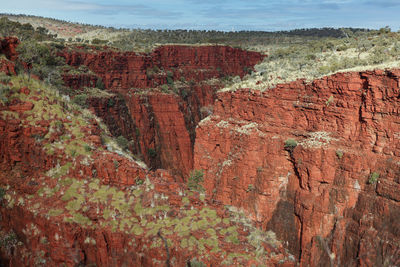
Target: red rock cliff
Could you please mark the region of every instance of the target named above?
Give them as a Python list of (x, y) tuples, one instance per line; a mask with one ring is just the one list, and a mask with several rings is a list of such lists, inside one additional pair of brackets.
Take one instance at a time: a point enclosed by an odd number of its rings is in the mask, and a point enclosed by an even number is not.
[[(398, 176), (400, 159), (399, 116), (400, 70), (374, 71), (335, 74), (309, 83), (300, 80), (261, 92), (244, 89), (233, 93), (228, 92), (218, 94), (214, 109), (214, 115), (203, 120), (197, 128), (194, 155), (194, 168), (206, 170), (204, 185), (210, 198), (235, 206), (242, 207), (251, 218), (265, 228), (274, 230), (280, 239), (285, 240), (290, 251), (299, 257), (302, 266), (395, 266), (400, 264), (400, 181)], [(288, 140), (296, 140), (297, 146)]]
[[(124, 155), (117, 149), (114, 153), (110, 143), (101, 144), (100, 137), (101, 131), (95, 118), (83, 114), (49, 89), (43, 83), (30, 81), (22, 77), (13, 77), (9, 103), (0, 102), (0, 243), (0, 263), (9, 266), (117, 266), (164, 266), (186, 266), (187, 262), (195, 259), (206, 266), (233, 265), (249, 266), (255, 265), (295, 267), (294, 259), (283, 247), (273, 234), (257, 230), (239, 214), (229, 211), (221, 204), (209, 202), (199, 193), (187, 190), (186, 186), (174, 182), (174, 178), (164, 171), (148, 171), (137, 162)], [(16, 86), (23, 83), (28, 84), (31, 88)]]
[[(101, 78), (106, 88), (113, 91), (117, 91), (124, 97), (126, 104), (122, 102), (116, 103), (121, 107), (110, 107), (106, 105), (98, 105), (109, 103), (109, 99), (97, 100), (89, 100), (89, 104), (93, 107), (97, 115), (103, 118), (111, 129), (116, 129), (113, 124), (121, 125), (120, 134), (133, 141), (135, 145), (133, 151), (141, 155), (147, 164), (153, 168), (163, 168), (168, 169), (182, 178), (187, 177), (193, 166), (193, 149), (196, 124), (211, 111), (206, 108), (214, 102), (216, 91), (224, 85), (220, 82), (208, 80), (212, 78), (219, 78), (229, 75), (244, 75), (258, 62), (264, 58), (261, 54), (223, 46), (162, 46), (147, 54), (140, 53), (107, 51), (90, 53), (84, 52), (66, 52), (62, 55), (68, 64), (75, 67), (84, 65)], [(184, 81), (184, 85), (176, 89), (176, 94), (146, 93), (146, 88), (160, 86), (174, 81)], [(85, 85), (94, 85), (96, 81), (90, 81), (88, 75), (67, 75), (63, 78), (70, 87), (75, 88)], [(113, 115), (115, 110), (125, 110), (127, 106), (134, 123), (132, 129), (127, 125), (123, 115), (119, 118)], [(135, 90), (129, 88), (143, 88), (140, 94)]]
[(201, 81), (215, 77), (220, 77), (228, 75), (237, 75), (242, 76), (246, 74), (248, 70), (264, 58), (260, 53), (246, 51), (225, 46), (186, 46), (176, 45), (174, 46), (161, 46), (149, 54), (130, 52), (103, 51), (93, 52), (66, 51), (60, 55), (65, 58), (67, 64), (77, 67), (81, 65), (88, 66), (89, 69), (101, 77), (106, 88), (113, 89), (120, 88), (124, 89), (135, 88), (144, 88), (155, 87), (159, 85), (167, 83), (167, 75), (166, 71), (170, 71), (173, 75), (173, 79), (179, 79), (183, 77), (187, 80)]

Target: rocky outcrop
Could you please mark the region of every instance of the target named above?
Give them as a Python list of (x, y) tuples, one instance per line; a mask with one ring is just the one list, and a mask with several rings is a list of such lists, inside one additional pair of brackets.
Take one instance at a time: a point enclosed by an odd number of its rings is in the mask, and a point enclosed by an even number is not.
[(197, 128), (194, 155), (194, 168), (205, 170), (204, 186), (210, 198), (228, 205), (242, 207), (252, 219), (266, 229), (272, 229), (280, 239), (285, 240), (290, 251), (299, 257), (302, 266), (373, 266), (396, 265), (400, 264), (399, 229), (399, 217), (400, 213), (398, 172), (400, 159), (398, 149), (399, 144), (398, 105), (400, 70), (340, 73), (320, 79), (310, 83), (300, 80), (261, 92), (246, 89), (218, 94), (214, 109), (214, 115), (203, 120)]
[(14, 61), (17, 59), (18, 55), (16, 51), (16, 49), (19, 43), (20, 43), (17, 37), (3, 37), (1, 38), (0, 39), (0, 54), (4, 54), (7, 58), (8, 59)]
[(98, 78), (96, 75), (83, 73), (84, 74), (76, 74), (64, 73), (63, 76), (63, 80), (65, 85), (71, 88), (76, 90), (80, 89), (84, 87), (95, 87), (97, 82)]
[(20, 41), (16, 38), (12, 37), (3, 37), (5, 38), (0, 38), (0, 54), (2, 54), (7, 58), (0, 58), (0, 72), (5, 72), (7, 75), (16, 74), (15, 69), (15, 62), (14, 62), (17, 58), (16, 47), (18, 46), (19, 42)]
[(0, 59), (0, 72), (4, 72), (6, 75), (10, 75), (14, 74), (14, 75), (16, 74), (15, 67), (15, 63), (9, 60), (5, 59)]

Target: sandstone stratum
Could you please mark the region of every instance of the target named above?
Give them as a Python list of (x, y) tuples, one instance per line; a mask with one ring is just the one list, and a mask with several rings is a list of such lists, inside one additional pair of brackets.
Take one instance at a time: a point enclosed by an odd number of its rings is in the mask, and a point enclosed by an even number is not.
[[(63, 95), (42, 80), (17, 70), (18, 64), (27, 70), (27, 65), (18, 61), (18, 38), (1, 38), (0, 85), (5, 88), (0, 96), (0, 261), (5, 266), (388, 266), (400, 266), (400, 127), (399, 123), (400, 69), (381, 69), (337, 73), (311, 81), (301, 79), (262, 90), (242, 88), (235, 91), (223, 90), (230, 76), (245, 77), (268, 55), (227, 46), (215, 45), (163, 45), (149, 52), (124, 52), (110, 47), (66, 46), (57, 53), (66, 66), (61, 78), (72, 94), (68, 96)], [(191, 184), (196, 173), (202, 173), (197, 189)], [(75, 101), (85, 93), (81, 107)], [(127, 140), (123, 148), (119, 140)]]

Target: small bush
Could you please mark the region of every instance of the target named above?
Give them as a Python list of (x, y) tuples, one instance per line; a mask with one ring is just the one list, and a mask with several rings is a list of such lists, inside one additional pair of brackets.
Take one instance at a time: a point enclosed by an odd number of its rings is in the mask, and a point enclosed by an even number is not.
[(98, 38), (94, 38), (91, 43), (97, 45), (95, 44), (102, 45), (100, 44), (105, 44), (109, 41), (105, 40), (99, 39)]
[(71, 150), (70, 153), (71, 156), (73, 157), (77, 156), (77, 151), (75, 150)]
[(291, 151), (297, 146), (297, 141), (293, 139), (287, 139), (284, 144), (285, 149)]
[(116, 140), (117, 144), (124, 150), (128, 149), (129, 142), (125, 137), (121, 135), (122, 136), (118, 136)]
[(6, 193), (5, 189), (1, 188), (0, 189), (0, 200), (1, 202)]
[(369, 184), (375, 184), (378, 180), (378, 179), (380, 176), (381, 175), (377, 172), (373, 172), (373, 174), (372, 172), (369, 178), (368, 183)]
[(327, 108), (333, 101), (334, 99), (335, 98), (331, 95), (327, 101), (326, 100), (326, 104)]
[(255, 190), (255, 188), (253, 184), (249, 184), (248, 187), (249, 188), (245, 191), (250, 192), (251, 192)]
[(0, 239), (0, 247), (9, 251), (11, 248), (16, 246), (18, 242), (18, 239), (16, 234), (11, 230), (8, 234), (1, 238)]
[(165, 93), (170, 93), (169, 86), (167, 84), (163, 84), (161, 87), (162, 92)]
[(86, 145), (85, 143), (84, 148), (86, 152), (91, 152), (92, 150), (91, 146), (87, 144)]
[(96, 81), (96, 87), (102, 90), (106, 89), (105, 88), (105, 86), (101, 78), (99, 77)]
[(3, 104), (7, 104), (8, 102), (8, 95), (10, 92), (10, 87), (6, 85), (4, 85), (0, 83), (0, 102), (5, 103)]
[(343, 151), (341, 150), (337, 150), (336, 153), (336, 155), (340, 160), (343, 156)]
[(190, 262), (190, 266), (193, 267), (206, 267), (206, 266), (203, 262), (199, 261), (196, 259), (192, 259)]
[(115, 100), (113, 98), (109, 98), (111, 99), (108, 99), (107, 106), (109, 107), (113, 107), (115, 104)]
[(0, 75), (0, 82), (5, 83), (9, 83), (11, 81), (11, 77), (7, 75), (3, 72), (1, 72)]
[(119, 162), (116, 160), (113, 161), (113, 162), (115, 169), (118, 169), (119, 167)]
[(170, 86), (171, 85), (174, 83), (173, 77), (173, 73), (171, 71), (167, 71), (167, 82)]
[(200, 184), (203, 182), (204, 178), (204, 174), (202, 170), (196, 170), (192, 171), (189, 177), (187, 184), (189, 189), (195, 191), (203, 192), (204, 190), (203, 186)]
[(80, 106), (85, 108), (86, 107), (87, 107), (86, 101), (87, 99), (87, 95), (83, 94), (79, 94), (81, 95), (77, 95), (73, 98), (72, 102)]
[(154, 158), (158, 155), (157, 154), (154, 148), (149, 148), (147, 152), (149, 153), (147, 153), (150, 158)]

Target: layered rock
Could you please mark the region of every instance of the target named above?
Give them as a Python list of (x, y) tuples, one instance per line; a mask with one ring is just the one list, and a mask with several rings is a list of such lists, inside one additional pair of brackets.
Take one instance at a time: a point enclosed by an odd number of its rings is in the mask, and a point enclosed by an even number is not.
[[(133, 141), (134, 146), (132, 151), (140, 155), (147, 164), (153, 168), (163, 168), (168, 169), (183, 179), (188, 176), (193, 164), (193, 148), (195, 137), (195, 128), (198, 122), (212, 111), (209, 107), (215, 100), (215, 92), (223, 86), (222, 82), (210, 79), (233, 75), (243, 76), (258, 62), (264, 58), (261, 54), (223, 46), (162, 46), (148, 54), (129, 52), (116, 52), (111, 50), (86, 52), (82, 51), (74, 51), (61, 54), (69, 65), (76, 67), (83, 65), (88, 67), (91, 72), (98, 75), (108, 90), (117, 91), (124, 97), (126, 104), (118, 100), (115, 107), (108, 107), (109, 99), (98, 100), (89, 100), (88, 104), (93, 107), (97, 115), (101, 117), (111, 129), (115, 129), (114, 125), (118, 124), (122, 131), (117, 133)], [(75, 75), (65, 74), (64, 79), (66, 84), (75, 89), (85, 86), (95, 85), (97, 79), (92, 75)], [(175, 92), (164, 93), (154, 92), (146, 88), (154, 87), (168, 84)], [(115, 110), (125, 110), (127, 106), (132, 118), (127, 120), (123, 111), (121, 117), (115, 116)], [(131, 88), (141, 88), (142, 90), (131, 90)], [(99, 106), (100, 102), (105, 105)]]
[(214, 110), (214, 115), (202, 121), (197, 128), (194, 156), (194, 168), (205, 170), (204, 187), (211, 198), (228, 205), (242, 207), (251, 218), (265, 228), (274, 230), (280, 239), (285, 240), (290, 251), (298, 256), (303, 266), (371, 266), (398, 265), (400, 260), (399, 235), (399, 190), (400, 182), (397, 176), (400, 161), (398, 149), (399, 144), (397, 119), (399, 114), (398, 103), (400, 70), (340, 73), (320, 79), (310, 83), (300, 80), (261, 92), (246, 89), (218, 94)]
[[(192, 80), (197, 82), (215, 77), (222, 77), (228, 75), (235, 75), (244, 76), (252, 67), (263, 59), (263, 55), (259, 53), (246, 51), (225, 46), (193, 46), (175, 45), (173, 46), (161, 46), (148, 54), (131, 52), (101, 51), (93, 51), (89, 52), (76, 50), (74, 51), (65, 51), (60, 55), (64, 57), (68, 65), (77, 67), (83, 65), (87, 66), (90, 70), (100, 76), (106, 88), (113, 89), (120, 88), (124, 89), (137, 88), (150, 88), (167, 83), (167, 77), (171, 76), (172, 79), (177, 80), (182, 77), (188, 81)], [(172, 72), (169, 76), (167, 71)]]
[[(10, 101), (6, 103), (0, 102), (0, 244), (0, 263), (9, 266), (75, 266), (79, 265), (114, 266), (186, 266), (188, 261), (203, 263), (207, 266), (230, 265), (242, 265), (295, 266), (294, 260), (272, 233), (265, 233), (255, 228), (240, 214), (227, 210), (223, 205), (206, 201), (204, 195), (189, 190), (165, 171), (148, 171), (141, 163), (134, 160), (117, 147), (101, 129), (95, 117), (71, 105), (49, 89), (42, 83), (29, 81), (23, 77), (12, 77)], [(30, 88), (15, 88), (21, 84), (28, 84)]]

